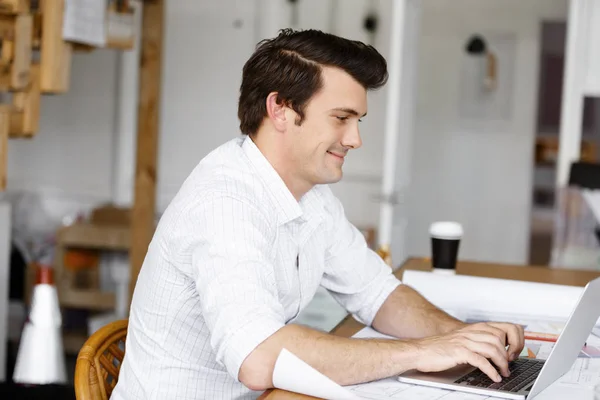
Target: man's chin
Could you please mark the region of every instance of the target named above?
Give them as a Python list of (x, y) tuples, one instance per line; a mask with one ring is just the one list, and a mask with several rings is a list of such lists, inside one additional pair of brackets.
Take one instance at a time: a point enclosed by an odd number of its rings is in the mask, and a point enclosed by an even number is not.
[(321, 184), (333, 184), (338, 182), (342, 179), (343, 175), (343, 172), (340, 170), (338, 173), (334, 174), (330, 174), (329, 176), (325, 177), (324, 176), (320, 183)]

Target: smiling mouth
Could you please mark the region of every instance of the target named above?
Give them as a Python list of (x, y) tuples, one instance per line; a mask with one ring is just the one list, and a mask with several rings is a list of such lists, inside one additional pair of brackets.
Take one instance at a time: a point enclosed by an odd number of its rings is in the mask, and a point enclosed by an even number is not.
[(328, 151), (327, 152), (327, 153), (335, 157), (343, 160), (345, 156), (346, 155), (341, 155)]

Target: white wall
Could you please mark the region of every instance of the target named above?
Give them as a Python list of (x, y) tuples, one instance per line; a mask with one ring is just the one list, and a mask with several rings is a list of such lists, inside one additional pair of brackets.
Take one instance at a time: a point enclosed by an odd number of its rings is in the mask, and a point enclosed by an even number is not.
[[(535, 129), (538, 62), (540, 41), (540, 20), (545, 19), (566, 19), (568, 0), (541, 0), (524, 2), (517, 0), (425, 0), (423, 12), (416, 131), (413, 153), (412, 188), (410, 195), (409, 252), (415, 255), (430, 255), (427, 227), (433, 220), (450, 219), (462, 222), (465, 228), (465, 237), (461, 245), (460, 256), (467, 259), (513, 263), (526, 263), (528, 252), (533, 152)], [(465, 41), (469, 35), (477, 31), (514, 34), (516, 39), (513, 92), (511, 98), (510, 116), (505, 122), (483, 121), (466, 128), (458, 118), (459, 79)]]
[[(256, 6), (254, 1), (242, 0), (210, 1), (188, 1), (167, 2), (166, 28), (162, 97), (161, 134), (160, 138), (158, 180), (158, 208), (163, 210), (184, 180), (199, 160), (220, 144), (239, 135), (237, 112), (237, 99), (243, 64), (252, 52), (256, 39), (255, 28)], [(236, 28), (236, 21), (242, 22)]]
[(587, 60), (586, 77), (584, 92), (591, 96), (600, 97), (600, 47), (598, 44), (598, 40), (600, 40), (600, 24), (597, 22), (600, 18), (600, 2), (596, 1), (589, 1), (589, 20), (588, 27), (589, 31), (587, 33), (588, 37), (586, 45)]
[[(67, 93), (58, 95), (43, 95), (41, 105), (40, 130), (33, 139), (9, 139), (7, 191), (33, 190), (52, 198), (61, 199), (68, 203), (73, 199), (85, 209), (94, 204), (109, 200), (111, 195), (111, 175), (113, 156), (112, 148), (114, 127), (117, 60), (115, 51), (100, 50), (90, 53), (76, 53), (73, 58), (70, 89)], [(78, 205), (70, 204), (69, 209), (79, 209)]]
[[(413, 151), (411, 219), (407, 255), (429, 254), (426, 229), (431, 220), (451, 218), (463, 221), (467, 234), (460, 255), (470, 258), (520, 262), (526, 258), (534, 122), (537, 61), (539, 46), (539, 21), (543, 18), (566, 18), (567, 0), (531, 0), (526, 3), (514, 0), (424, 0), (418, 92), (417, 132)], [(180, 0), (167, 3), (158, 179), (158, 209), (164, 209), (183, 180), (197, 162), (213, 148), (238, 134), (237, 98), (242, 66), (258, 40), (274, 27), (287, 25), (286, 21), (269, 25), (269, 8), (279, 0), (235, 0), (209, 1)], [(33, 188), (78, 198), (82, 203), (91, 204), (109, 199), (112, 193), (115, 138), (118, 56), (111, 50), (75, 55), (71, 91), (64, 95), (43, 98), (40, 134), (31, 141), (11, 141), (9, 152), (9, 189)], [(517, 36), (516, 78), (512, 119), (506, 126), (488, 132), (459, 129), (456, 118), (457, 78), (463, 41), (471, 28), (489, 31), (514, 32)], [(363, 147), (348, 158), (343, 181), (333, 187), (344, 203), (349, 218), (358, 225), (377, 225), (379, 205), (375, 198), (380, 192), (386, 88), (369, 95), (369, 115), (362, 124)], [(392, 0), (352, 0), (336, 1), (303, 0), (297, 3), (300, 28), (314, 27), (359, 40), (372, 39), (363, 31), (362, 20), (372, 6), (380, 12), (380, 28), (372, 42), (386, 57), (389, 52), (389, 12)], [(290, 18), (289, 3), (280, 0), (282, 12), (275, 17)]]

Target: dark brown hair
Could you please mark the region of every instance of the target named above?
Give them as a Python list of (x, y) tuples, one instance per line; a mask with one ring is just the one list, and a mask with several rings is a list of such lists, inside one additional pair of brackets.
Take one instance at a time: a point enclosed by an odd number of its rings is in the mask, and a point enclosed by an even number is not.
[(378, 89), (386, 83), (388, 76), (386, 61), (376, 49), (369, 45), (316, 30), (295, 31), (291, 29), (283, 29), (277, 37), (259, 42), (254, 53), (244, 66), (238, 106), (238, 114), (241, 132), (248, 135), (256, 133), (267, 114), (266, 107), (266, 99), (270, 92), (278, 92), (277, 103), (291, 106), (299, 116), (298, 125), (302, 123), (305, 107), (312, 96), (322, 87), (321, 70), (323, 66), (337, 67), (348, 73), (367, 90)]

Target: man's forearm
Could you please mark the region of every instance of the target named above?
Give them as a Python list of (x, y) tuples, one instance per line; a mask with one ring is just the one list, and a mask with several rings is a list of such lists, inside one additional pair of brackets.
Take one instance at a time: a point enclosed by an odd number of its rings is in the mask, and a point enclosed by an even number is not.
[(406, 285), (400, 285), (388, 297), (378, 312), (372, 324), (375, 329), (380, 332), (392, 336), (402, 338), (420, 338), (429, 336), (442, 334), (465, 326), (465, 324), (444, 312), (433, 305), (415, 290)]
[(292, 324), (284, 327), (277, 332), (256, 348), (246, 359), (242, 365), (239, 375), (239, 380), (252, 390), (263, 390), (273, 387), (272, 376), (276, 359), (283, 347), (287, 349), (308, 364), (334, 381), (342, 385), (355, 384), (383, 378), (398, 374), (415, 367), (417, 347), (412, 343), (393, 340), (363, 339), (354, 339), (338, 337), (301, 326)]

